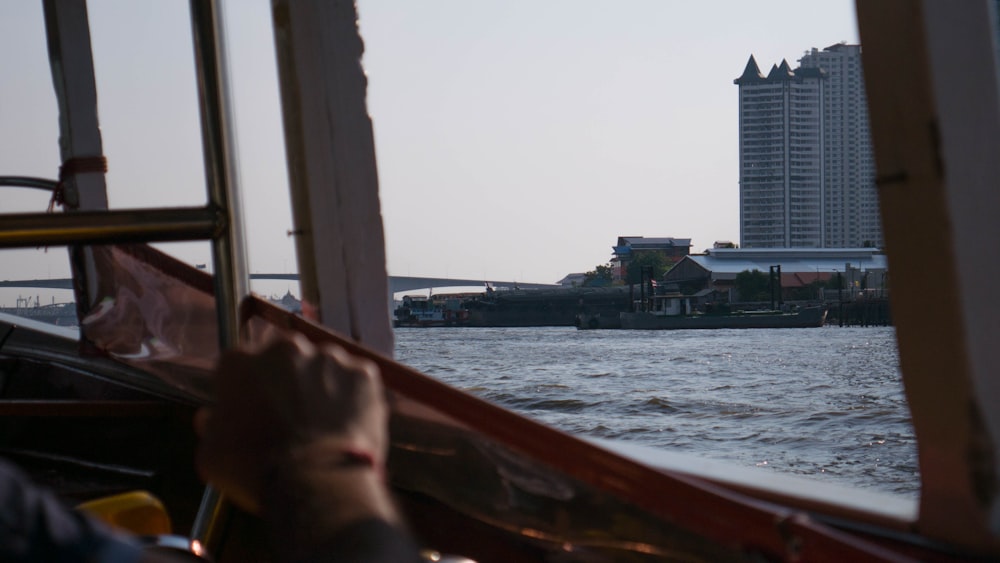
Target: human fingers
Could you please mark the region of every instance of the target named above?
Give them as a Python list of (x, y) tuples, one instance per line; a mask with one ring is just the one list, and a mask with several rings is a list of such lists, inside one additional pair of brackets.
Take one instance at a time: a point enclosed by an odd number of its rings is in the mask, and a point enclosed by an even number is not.
[(362, 443), (379, 463), (383, 463), (388, 447), (388, 426), (389, 410), (378, 366), (368, 358), (350, 353), (340, 346), (329, 346), (324, 348), (324, 352), (332, 357), (340, 369), (341, 377), (350, 377), (352, 381), (352, 398), (358, 407), (353, 419), (349, 422), (354, 439)]
[(322, 351), (332, 357), (337, 366), (340, 377), (350, 377), (353, 383), (354, 400), (365, 407), (362, 412), (372, 409), (381, 410), (387, 409), (384, 390), (381, 379), (381, 373), (379, 367), (371, 360), (359, 355), (352, 354), (342, 347), (333, 345), (326, 345)]
[(305, 369), (296, 374), (301, 393), (299, 407), (295, 412), (297, 418), (295, 446), (307, 446), (321, 444), (332, 447), (365, 452), (379, 465), (384, 461), (388, 443), (387, 434), (388, 410), (380, 382), (378, 368), (373, 362), (356, 356), (335, 345), (319, 345), (318, 353), (309, 362)]
[(221, 357), (216, 372), (216, 401), (210, 408), (199, 411), (195, 418), (195, 426), (200, 438), (196, 461), (198, 470), (203, 479), (216, 485), (241, 506), (250, 510), (255, 510), (259, 490), (269, 468), (287, 447), (293, 422), (288, 414), (294, 393), (287, 390), (287, 380), (302, 363), (306, 355), (316, 351), (304, 338), (283, 337), (255, 349), (229, 351)]
[(365, 362), (360, 362), (337, 345), (322, 345), (300, 370), (294, 374), (296, 390), (300, 396), (296, 398), (298, 421), (308, 435), (327, 432), (342, 433), (363, 412), (372, 406), (369, 388), (377, 384), (377, 369)]

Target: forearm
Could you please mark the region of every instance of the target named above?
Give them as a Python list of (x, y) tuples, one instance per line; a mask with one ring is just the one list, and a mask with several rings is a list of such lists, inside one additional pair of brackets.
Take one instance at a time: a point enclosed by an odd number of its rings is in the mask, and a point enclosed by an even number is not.
[(277, 559), (281, 561), (416, 561), (418, 553), (404, 530), (381, 473), (387, 448), (388, 407), (374, 362), (352, 356), (340, 347), (316, 347), (302, 336), (292, 335), (255, 352), (228, 352), (221, 360), (217, 375), (216, 404), (199, 419), (202, 432), (198, 464), (203, 477), (210, 481), (239, 506), (264, 518)]

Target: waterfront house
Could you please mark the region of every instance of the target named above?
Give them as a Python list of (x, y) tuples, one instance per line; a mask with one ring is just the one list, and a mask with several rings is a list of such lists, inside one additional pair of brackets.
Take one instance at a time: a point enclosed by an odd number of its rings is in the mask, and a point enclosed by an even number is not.
[[(735, 293), (735, 279), (740, 272), (757, 270), (768, 276), (773, 266), (780, 267), (783, 300), (802, 298), (803, 289), (840, 279), (837, 295), (825, 294), (827, 300), (848, 300), (861, 294), (875, 292), (886, 293), (888, 284), (888, 267), (885, 255), (880, 250), (871, 248), (851, 249), (777, 248), (763, 249), (756, 248), (742, 249), (717, 248), (708, 250), (703, 254), (685, 256), (663, 276), (663, 284), (675, 286), (686, 295), (709, 289), (729, 294), (731, 301), (741, 300)], [(807, 299), (823, 299), (824, 295), (818, 294)]]
[(684, 257), (690, 255), (691, 239), (687, 238), (628, 236), (618, 236), (617, 243), (613, 248), (613, 257), (610, 262), (613, 269), (614, 281), (624, 280), (628, 270), (628, 264), (642, 253), (653, 252), (658, 253), (671, 263), (676, 263)]

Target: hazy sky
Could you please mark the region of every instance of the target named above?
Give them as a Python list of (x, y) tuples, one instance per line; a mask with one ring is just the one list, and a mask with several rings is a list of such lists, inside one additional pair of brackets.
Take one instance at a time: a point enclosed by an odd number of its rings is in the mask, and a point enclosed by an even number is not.
[[(737, 90), (733, 83), (752, 52), (765, 72), (784, 58), (794, 67), (805, 50), (858, 39), (852, 1), (707, 1), (625, 0), (620, 2), (519, 0), (358, 1), (369, 82), (369, 109), (374, 122), (389, 273), (548, 282), (607, 262), (618, 235), (691, 237), (696, 253), (720, 239), (738, 241)], [(201, 204), (205, 198), (186, 2), (90, 0), (90, 16), (98, 78), (100, 118), (109, 165), (109, 193), (112, 207)], [(294, 250), (285, 233), (291, 227), (268, 1), (228, 2), (230, 44), (252, 271), (295, 271)], [(57, 119), (38, 0), (5, 0), (0, 7), (0, 77), (0, 174), (56, 177), (59, 162)], [(2, 252), (0, 279), (67, 276), (64, 250)], [(48, 199), (42, 193), (3, 191), (1, 211), (43, 210)], [(207, 245), (173, 245), (178, 256), (193, 262), (210, 262)]]

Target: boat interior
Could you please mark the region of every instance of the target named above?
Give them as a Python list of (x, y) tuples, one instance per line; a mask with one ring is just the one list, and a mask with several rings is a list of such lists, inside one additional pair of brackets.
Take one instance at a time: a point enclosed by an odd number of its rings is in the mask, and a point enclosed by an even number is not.
[[(43, 0), (49, 55), (60, 114), (62, 168), (46, 180), (1, 171), (0, 186), (50, 191), (61, 210), (50, 213), (5, 213), (0, 224), (1, 248), (65, 247), (72, 266), (80, 328), (57, 327), (0, 315), (0, 453), (74, 505), (140, 489), (157, 497), (190, 555), (217, 561), (269, 560), (275, 556), (262, 544), (259, 520), (234, 508), (195, 475), (193, 413), (212, 398), (212, 367), (222, 349), (265, 340), (275, 331), (297, 331), (318, 342), (335, 342), (379, 364), (393, 404), (388, 478), (429, 561), (447, 554), (479, 561), (751, 561), (986, 560), (1000, 557), (997, 454), (1000, 443), (1000, 388), (994, 345), (1000, 335), (1000, 317), (972, 297), (989, 294), (997, 261), (983, 265), (976, 250), (997, 234), (1000, 119), (992, 2), (882, 0), (857, 2), (887, 246), (895, 281), (892, 295), (902, 367), (920, 447), (921, 496), (915, 502), (741, 470), (620, 443), (582, 439), (538, 423), (455, 389), (393, 360), (372, 130), (367, 111), (355, 4), (273, 0), (273, 19), (305, 315), (296, 316), (249, 294), (229, 91), (222, 1), (190, 0), (190, 15), (208, 200), (204, 206), (148, 209), (109, 209), (85, 0)], [(214, 256), (211, 275), (150, 247), (151, 242), (209, 240)], [(930, 255), (939, 265), (934, 279), (924, 273)], [(934, 294), (941, 306), (928, 309), (925, 296)]]

